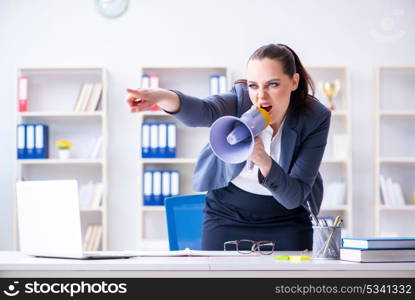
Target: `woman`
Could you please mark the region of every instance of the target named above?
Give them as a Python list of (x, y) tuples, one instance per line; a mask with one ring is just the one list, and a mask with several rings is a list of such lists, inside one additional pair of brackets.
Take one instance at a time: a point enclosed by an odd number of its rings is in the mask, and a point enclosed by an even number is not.
[(297, 250), (312, 249), (312, 226), (309, 218), (308, 203), (315, 214), (319, 212), (323, 194), (323, 186), (319, 168), (327, 141), (331, 115), (329, 110), (308, 92), (309, 85), (313, 90), (313, 83), (294, 51), (284, 44), (270, 44), (257, 49), (248, 60), (247, 69), (247, 80), (238, 80), (230, 92), (201, 99), (182, 94), (181, 92), (162, 89), (126, 89), (129, 94), (127, 100), (132, 112), (142, 111), (155, 104), (189, 126), (211, 126), (216, 119), (225, 115), (233, 115), (239, 117), (253, 105), (264, 108), (270, 114), (270, 125), (255, 140), (254, 150), (249, 159), (255, 164), (253, 172), (246, 167), (246, 163), (234, 164), (227, 164), (217, 158), (208, 145), (202, 151), (195, 169), (193, 188), (199, 191), (207, 191), (202, 234), (202, 249), (207, 250), (222, 250), (226, 241), (245, 239), (260, 241), (264, 240), (273, 241), (277, 250)]

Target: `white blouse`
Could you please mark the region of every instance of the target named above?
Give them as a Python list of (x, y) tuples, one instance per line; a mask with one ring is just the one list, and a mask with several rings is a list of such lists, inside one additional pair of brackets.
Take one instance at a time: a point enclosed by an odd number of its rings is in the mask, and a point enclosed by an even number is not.
[[(258, 168), (255, 164), (252, 170), (248, 170), (246, 163), (245, 166), (239, 175), (231, 181), (234, 185), (243, 190), (254, 194), (265, 195), (272, 195), (270, 191), (263, 186), (258, 182)], [(279, 163), (280, 158), (281, 146), (281, 139), (282, 129), (284, 124), (285, 118), (280, 126), (276, 135), (272, 138), (273, 130), (269, 125), (260, 133), (259, 137), (262, 139), (266, 153), (271, 156), (273, 160)]]

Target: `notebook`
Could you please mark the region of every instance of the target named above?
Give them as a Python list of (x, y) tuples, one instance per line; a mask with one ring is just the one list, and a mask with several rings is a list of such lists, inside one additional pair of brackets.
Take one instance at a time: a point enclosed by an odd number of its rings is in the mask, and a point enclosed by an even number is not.
[(257, 252), (255, 252), (248, 254), (239, 253), (238, 251), (216, 251), (194, 250), (187, 248), (182, 250), (166, 251), (133, 251), (134, 255), (141, 257), (179, 257), (183, 256), (204, 257), (230, 257), (235, 256), (244, 257), (257, 256), (260, 254)]
[(368, 249), (402, 249), (415, 248), (415, 238), (404, 237), (400, 238), (342, 238), (342, 248)]
[(341, 260), (357, 262), (415, 262), (415, 249), (388, 249), (376, 250), (362, 249), (340, 248), (340, 258)]

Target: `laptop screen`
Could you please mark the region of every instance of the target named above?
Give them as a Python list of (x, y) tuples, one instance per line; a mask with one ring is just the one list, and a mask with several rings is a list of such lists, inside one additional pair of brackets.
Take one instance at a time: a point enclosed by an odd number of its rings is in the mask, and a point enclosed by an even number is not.
[(76, 180), (49, 180), (45, 181), (21, 181), (17, 182), (17, 207), (18, 225), (20, 248), (23, 253), (42, 256), (56, 256), (61, 257), (82, 256), (82, 238), (79, 205), (78, 194), (78, 185)]

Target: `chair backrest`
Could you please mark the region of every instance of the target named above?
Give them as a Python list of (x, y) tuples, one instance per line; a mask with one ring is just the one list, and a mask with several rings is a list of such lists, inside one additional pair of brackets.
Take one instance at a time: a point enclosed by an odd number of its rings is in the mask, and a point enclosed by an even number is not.
[(198, 194), (196, 195), (174, 196), (165, 199), (165, 205), (169, 243), (170, 250), (182, 250), (186, 248), (197, 250), (201, 250), (201, 237), (202, 227), (203, 211), (205, 200), (205, 194)]

